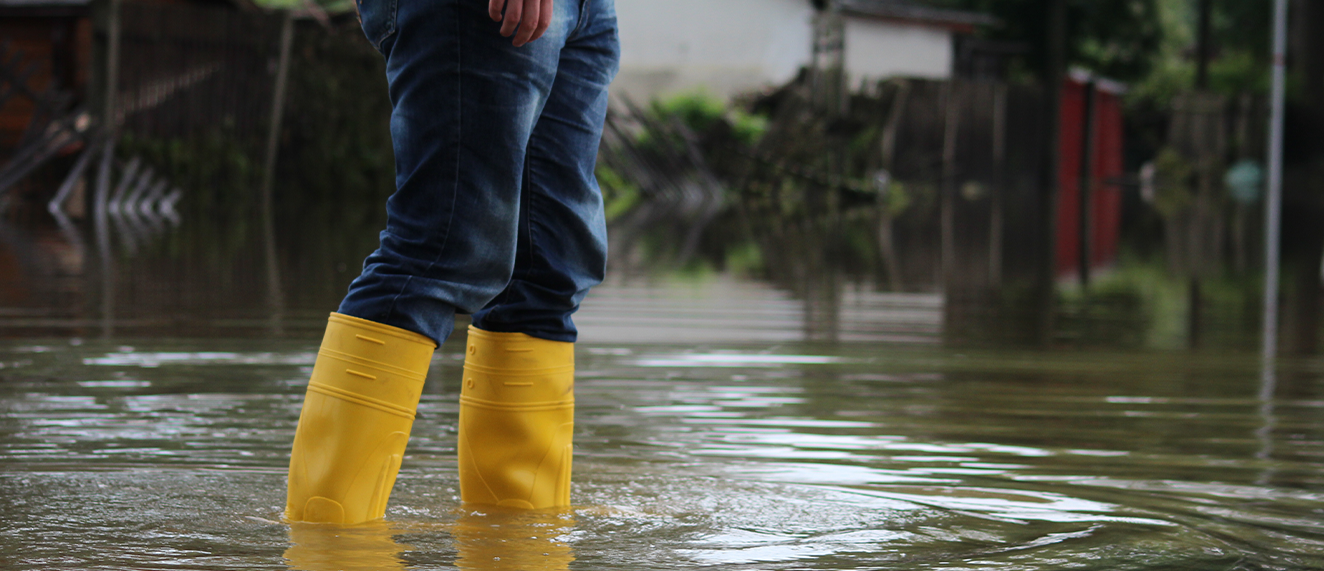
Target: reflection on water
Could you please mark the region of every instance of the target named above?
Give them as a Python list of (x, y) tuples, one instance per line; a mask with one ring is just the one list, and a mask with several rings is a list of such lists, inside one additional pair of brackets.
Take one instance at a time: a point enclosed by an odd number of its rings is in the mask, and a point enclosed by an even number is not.
[[(176, 229), (131, 243), (38, 216), (0, 221), (0, 338), (0, 413), (0, 567), (8, 569), (672, 569), (702, 566), (725, 569), (1324, 569), (1324, 363), (1289, 359), (1268, 377), (1240, 346), (1255, 324), (1241, 321), (1204, 344), (1230, 351), (1170, 354), (1139, 351), (1185, 326), (1171, 295), (1141, 299), (1129, 288), (1061, 294), (1055, 343), (1108, 348), (1070, 351), (986, 350), (1026, 339), (1027, 308), (1043, 307), (1007, 276), (1005, 290), (940, 294), (924, 249), (905, 252), (906, 280), (889, 280), (877, 250), (875, 220), (861, 209), (828, 216), (775, 214), (775, 205), (706, 203), (699, 218), (651, 205), (617, 221), (609, 279), (590, 296), (580, 314), (574, 507), (561, 513), (472, 510), (459, 506), (455, 438), (463, 338), (451, 339), (437, 351), (386, 521), (352, 528), (282, 524), (288, 451), (320, 332), (381, 226), (380, 196), (318, 209), (284, 210), (271, 235), (246, 224), (239, 205), (219, 224), (191, 218)], [(275, 239), (280, 282), (263, 269), (267, 240)]]
[(575, 526), (574, 513), (540, 510), (526, 512), (507, 510), (494, 506), (463, 513), (450, 528), (455, 546), (456, 556), (455, 567), (465, 571), (506, 570), (532, 570), (565, 571), (575, 559), (569, 542)]
[[(840, 213), (814, 208), (788, 210), (747, 196), (694, 205), (643, 202), (611, 224), (612, 249), (607, 283), (592, 292), (578, 318), (589, 340), (644, 343), (822, 342), (870, 342), (967, 346), (1039, 344), (1040, 312), (1047, 308), (1056, 318), (1050, 340), (1056, 344), (1122, 347), (1183, 347), (1188, 341), (1186, 300), (1162, 269), (1143, 266), (1103, 275), (1090, 293), (1064, 288), (1053, 303), (1042, 303), (1028, 283), (1009, 274), (997, 285), (941, 284), (931, 232), (915, 229), (908, 248), (883, 256), (873, 204), (847, 204)], [(0, 224), (0, 336), (114, 337), (145, 335), (310, 335), (321, 329), (375, 243), (382, 221), (381, 197), (369, 191), (309, 209), (305, 193), (291, 191), (270, 227), (250, 223), (257, 213), (243, 204), (231, 205), (222, 219), (194, 204), (181, 225), (140, 239), (109, 231), (94, 219), (57, 220), (41, 209), (16, 207)], [(1199, 321), (1203, 346), (1245, 350), (1255, 339), (1254, 287), (1231, 286), (1209, 295)], [(906, 257), (906, 280), (892, 280), (883, 257)], [(958, 270), (959, 275), (988, 275), (987, 259)]]
[(386, 522), (351, 527), (281, 524), (289, 446), (316, 340), (138, 339), (131, 345), (95, 341), (12, 342), (0, 347), (0, 543), (6, 569), (670, 569), (706, 566), (725, 569), (1324, 569), (1324, 364), (1310, 359), (1284, 362), (1270, 409), (1260, 400), (1257, 361), (1236, 356), (1181, 357), (1138, 353), (955, 352), (930, 346), (768, 342), (691, 347), (666, 344), (583, 343), (580, 353), (574, 507), (562, 513), (461, 509), (454, 453), (462, 338), (438, 350)]
[(406, 568), (400, 554), (411, 546), (398, 544), (393, 538), (397, 531), (391, 522), (378, 521), (354, 526), (340, 526), (319, 524), (294, 523), (289, 525), (289, 538), (290, 546), (283, 555), (292, 570), (305, 571), (365, 571), (374, 570), (387, 571), (402, 570)]

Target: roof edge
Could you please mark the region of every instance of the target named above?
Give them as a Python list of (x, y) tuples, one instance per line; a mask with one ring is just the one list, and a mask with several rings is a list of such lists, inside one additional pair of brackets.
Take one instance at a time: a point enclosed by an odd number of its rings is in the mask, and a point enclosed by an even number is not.
[(839, 5), (843, 14), (917, 23), (926, 25), (972, 31), (975, 27), (999, 25), (1000, 21), (991, 15), (978, 12), (932, 7), (894, 0), (841, 0)]

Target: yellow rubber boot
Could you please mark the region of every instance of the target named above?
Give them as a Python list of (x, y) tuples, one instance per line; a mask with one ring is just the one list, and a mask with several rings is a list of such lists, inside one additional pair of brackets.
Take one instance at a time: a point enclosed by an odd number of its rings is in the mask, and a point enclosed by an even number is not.
[(353, 524), (382, 518), (401, 462), (435, 345), (428, 337), (368, 320), (332, 313), (312, 373), (293, 444), (285, 516), (289, 521)]
[(497, 333), (480, 330), (470, 326), (460, 402), (458, 447), (461, 497), (463, 502), (531, 509), (569, 505), (574, 402), (573, 389), (574, 366), (573, 343), (543, 340), (520, 333)]

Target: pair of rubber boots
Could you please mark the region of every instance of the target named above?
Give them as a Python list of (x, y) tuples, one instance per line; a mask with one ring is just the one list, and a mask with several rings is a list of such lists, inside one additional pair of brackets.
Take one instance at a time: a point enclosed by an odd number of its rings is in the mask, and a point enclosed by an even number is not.
[(404, 553), (415, 550), (412, 545), (400, 542), (400, 536), (412, 534), (449, 535), (454, 554), (453, 567), (458, 570), (507, 571), (567, 571), (576, 558), (568, 540), (576, 525), (575, 520), (562, 510), (528, 510), (485, 506), (480, 510), (465, 510), (453, 520), (445, 523), (413, 521), (402, 527), (386, 519), (349, 526), (291, 522), (288, 527), (289, 545), (282, 555), (291, 571), (402, 571), (415, 568), (405, 560)]
[[(435, 343), (425, 336), (375, 322), (332, 313), (311, 377), (292, 448), (285, 517), (290, 521), (353, 524), (382, 518), (403, 457)], [(533, 509), (568, 505), (573, 424), (573, 344), (539, 339), (520, 333), (494, 333), (470, 327), (461, 389), (458, 450), (462, 502)]]

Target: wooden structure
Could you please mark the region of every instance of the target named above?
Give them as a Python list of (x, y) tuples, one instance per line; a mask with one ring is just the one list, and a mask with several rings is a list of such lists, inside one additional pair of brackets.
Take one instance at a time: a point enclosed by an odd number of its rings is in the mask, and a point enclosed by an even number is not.
[[(146, 136), (185, 137), (202, 127), (224, 126), (237, 134), (260, 137), (266, 130), (271, 108), (272, 74), (265, 69), (280, 28), (280, 18), (260, 11), (245, 0), (185, 0), (135, 1), (109, 0), (0, 0), (0, 196), (51, 161), (89, 150), (127, 130)], [(88, 163), (80, 158), (72, 178), (79, 176)]]
[(92, 36), (89, 4), (86, 0), (78, 1), (17, 2), (10, 0), (0, 0), (0, 38), (3, 44), (0, 54), (0, 116), (0, 151), (13, 151), (41, 115), (65, 110), (49, 108), (62, 103), (67, 106), (81, 102), (89, 81)]
[(1082, 283), (1089, 283), (1091, 269), (1110, 265), (1116, 261), (1120, 237), (1122, 200), (1120, 181), (1123, 175), (1123, 125), (1121, 85), (1079, 74), (1068, 78), (1062, 90), (1060, 146), (1062, 159), (1058, 171), (1060, 193), (1057, 208), (1055, 268), (1059, 276), (1077, 274)]

